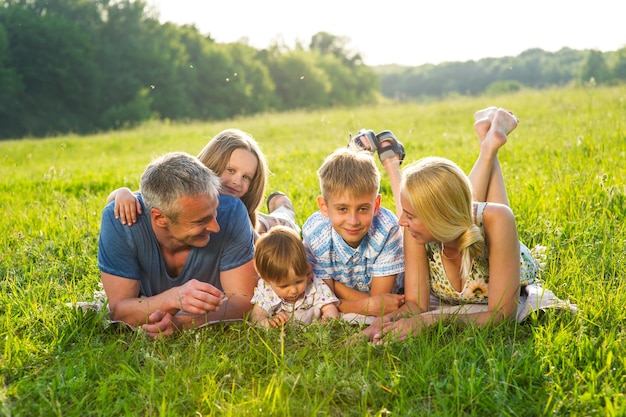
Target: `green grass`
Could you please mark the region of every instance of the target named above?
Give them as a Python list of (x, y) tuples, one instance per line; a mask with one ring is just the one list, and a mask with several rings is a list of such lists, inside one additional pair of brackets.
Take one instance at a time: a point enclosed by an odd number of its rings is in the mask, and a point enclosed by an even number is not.
[[(0, 142), (0, 375), (0, 411), (7, 416), (161, 415), (166, 416), (327, 416), (492, 415), (528, 416), (547, 415), (626, 415), (625, 289), (626, 251), (626, 87), (607, 88), (529, 91), (502, 97), (458, 98), (431, 104), (396, 104), (350, 109), (265, 115), (216, 123), (177, 125), (155, 122), (134, 130), (99, 135)], [(270, 189), (287, 191), (293, 198), (301, 224), (316, 208), (318, 189), (316, 171), (326, 154), (346, 143), (348, 134), (362, 127), (391, 130), (406, 144), (408, 162), (427, 155), (447, 156), (469, 171), (478, 151), (471, 118), (476, 109), (494, 105), (512, 108), (522, 121), (500, 154), (522, 240), (530, 247), (539, 244), (549, 247), (544, 283), (560, 297), (578, 304), (579, 315), (548, 312), (521, 324), (507, 323), (490, 330), (441, 324), (408, 341), (380, 346), (350, 342), (359, 329), (342, 323), (266, 331), (241, 323), (228, 326), (216, 325), (159, 342), (117, 327), (104, 328), (99, 315), (69, 309), (65, 303), (91, 299), (100, 279), (96, 259), (100, 212), (109, 191), (122, 185), (137, 189), (140, 173), (152, 158), (168, 151), (185, 150), (195, 155), (214, 134), (226, 127), (237, 127), (254, 134), (267, 154), (272, 173)], [(383, 178), (383, 205), (394, 210), (389, 183)]]

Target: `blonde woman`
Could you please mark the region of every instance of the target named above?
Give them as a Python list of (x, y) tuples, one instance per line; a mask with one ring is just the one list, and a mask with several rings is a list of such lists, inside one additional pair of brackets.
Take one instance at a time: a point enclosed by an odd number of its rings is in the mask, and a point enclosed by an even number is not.
[(453, 161), (437, 157), (427, 157), (407, 166), (402, 173), (399, 188), (401, 211), (399, 223), (404, 229), (405, 279), (405, 306), (377, 320), (363, 332), (371, 341), (380, 342), (387, 335), (401, 340), (445, 319), (454, 318), (461, 321), (487, 325), (518, 317), (520, 289), (534, 282), (538, 274), (538, 264), (527, 247), (520, 243), (514, 215), (509, 205), (501, 169), (497, 154), (500, 147), (506, 143), (508, 135), (517, 125), (518, 121), (509, 111), (492, 107), (475, 113), (475, 128), (480, 141), (480, 153), (469, 177)]

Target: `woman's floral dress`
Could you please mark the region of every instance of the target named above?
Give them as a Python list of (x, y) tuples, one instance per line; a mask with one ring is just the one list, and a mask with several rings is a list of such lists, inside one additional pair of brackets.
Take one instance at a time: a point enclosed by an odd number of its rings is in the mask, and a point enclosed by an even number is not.
[[(484, 254), (473, 259), (468, 281), (464, 281), (462, 290), (458, 292), (451, 284), (445, 272), (442, 259), (442, 245), (438, 242), (430, 242), (426, 247), (430, 270), (430, 281), (431, 293), (444, 302), (450, 304), (460, 304), (471, 303), (486, 304), (488, 299), (489, 266), (488, 261), (488, 249), (485, 245)], [(525, 245), (520, 242), (520, 285), (523, 287), (535, 281), (538, 277), (540, 265)], [(475, 221), (480, 228), (484, 238), (484, 233), (482, 215), (487, 203), (478, 203), (475, 207)]]

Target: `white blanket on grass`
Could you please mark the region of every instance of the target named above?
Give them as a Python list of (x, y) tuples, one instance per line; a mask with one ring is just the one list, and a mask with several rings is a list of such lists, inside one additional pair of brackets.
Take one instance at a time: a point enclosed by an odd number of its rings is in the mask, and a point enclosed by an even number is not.
[[(516, 317), (517, 322), (521, 322), (527, 318), (534, 312), (551, 309), (567, 310), (577, 314), (578, 310), (576, 305), (560, 299), (550, 290), (544, 288), (539, 284), (530, 284), (524, 288), (525, 295), (520, 296)], [(421, 314), (428, 315), (445, 313), (468, 314), (488, 311), (488, 304), (473, 304), (453, 305), (443, 304), (435, 297), (431, 295), (431, 310)], [(80, 308), (84, 311), (91, 310), (101, 311), (108, 308), (103, 290), (96, 290), (94, 296), (96, 301), (90, 302), (67, 303), (68, 307)], [(309, 324), (315, 321), (320, 315), (319, 309), (310, 309), (303, 311), (296, 311), (293, 318), (294, 322), (302, 324)], [(342, 314), (342, 319), (354, 324), (370, 324), (376, 316), (367, 316), (354, 313)], [(105, 316), (104, 323), (105, 327), (115, 324), (119, 324), (136, 329), (124, 322), (111, 320)], [(231, 320), (213, 321), (205, 323), (197, 328), (212, 324), (243, 321), (240, 318)]]
[[(558, 309), (570, 311), (574, 313), (578, 312), (577, 305), (560, 299), (550, 290), (544, 288), (539, 284), (530, 284), (524, 288), (524, 295), (520, 296), (519, 304), (517, 309), (516, 320), (521, 323), (534, 312), (551, 309)], [(469, 314), (489, 311), (487, 304), (472, 304), (452, 305), (443, 303), (434, 296), (431, 295), (431, 310), (421, 314), (426, 315), (436, 315), (444, 313), (461, 314)], [(353, 313), (343, 314), (343, 319), (358, 324), (369, 324), (376, 318), (372, 316), (365, 316)]]

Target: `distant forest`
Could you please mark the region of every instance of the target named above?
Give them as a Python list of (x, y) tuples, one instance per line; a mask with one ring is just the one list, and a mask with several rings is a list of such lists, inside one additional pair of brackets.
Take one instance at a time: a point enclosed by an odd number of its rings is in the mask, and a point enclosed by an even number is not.
[(375, 67), (381, 83), (381, 93), (387, 97), (404, 100), (443, 98), (451, 94), (470, 95), (477, 95), (485, 93), (497, 93), (518, 90), (525, 87), (538, 89), (575, 84), (606, 84), (626, 81), (626, 46), (617, 51), (604, 53), (596, 50), (576, 50), (564, 48), (555, 53), (547, 52), (541, 49), (529, 49), (514, 57), (487, 58), (476, 61), (442, 63), (438, 65), (424, 65), (416, 67), (383, 66)]
[(189, 120), (216, 120), (264, 112), (354, 105), (386, 97), (396, 100), (441, 99), (453, 94), (468, 95), (567, 85), (573, 83), (613, 83), (626, 81), (626, 47), (614, 52), (580, 51), (565, 48), (555, 53), (533, 48), (517, 56), (411, 67), (387, 66), (369, 67), (364, 64), (360, 52), (348, 48), (350, 39), (323, 32), (315, 34), (308, 45), (296, 45), (293, 49), (277, 43), (259, 51), (245, 43), (219, 44), (192, 25), (162, 24), (143, 0), (2, 0), (0, 10), (0, 139), (46, 136), (69, 133), (84, 134), (132, 126), (150, 119)]

